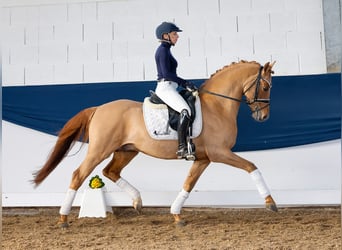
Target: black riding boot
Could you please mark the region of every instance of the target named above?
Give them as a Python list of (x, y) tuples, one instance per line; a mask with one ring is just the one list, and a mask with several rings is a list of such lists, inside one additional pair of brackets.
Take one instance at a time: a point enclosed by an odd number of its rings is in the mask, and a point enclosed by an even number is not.
[(178, 140), (179, 144), (177, 154), (178, 159), (186, 158), (187, 160), (189, 154), (187, 146), (187, 133), (189, 129), (190, 121), (190, 117), (187, 110), (185, 109), (181, 111), (179, 120), (178, 125)]

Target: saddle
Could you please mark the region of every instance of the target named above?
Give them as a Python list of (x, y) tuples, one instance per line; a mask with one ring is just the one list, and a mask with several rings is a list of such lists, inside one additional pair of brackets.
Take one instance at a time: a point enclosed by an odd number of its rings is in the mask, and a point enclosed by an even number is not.
[[(150, 102), (154, 104), (164, 104), (168, 107), (169, 120), (168, 122), (170, 126), (173, 130), (177, 131), (178, 126), (178, 122), (180, 114), (180, 113), (171, 108), (158, 97), (155, 92), (150, 90)], [(191, 111), (190, 124), (190, 128), (191, 128), (196, 117), (196, 110), (195, 105), (196, 97), (189, 91), (185, 89), (179, 92), (179, 93), (187, 103)]]

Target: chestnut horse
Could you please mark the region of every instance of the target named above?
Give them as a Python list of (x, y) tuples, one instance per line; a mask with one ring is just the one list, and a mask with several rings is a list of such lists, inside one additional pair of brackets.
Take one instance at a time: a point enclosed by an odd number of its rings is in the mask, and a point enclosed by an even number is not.
[[(133, 207), (139, 211), (142, 207), (142, 201), (139, 191), (128, 182), (120, 176), (121, 171), (139, 152), (162, 159), (176, 159), (177, 140), (156, 140), (151, 138), (144, 124), (142, 103), (130, 100), (116, 100), (100, 106), (88, 108), (81, 111), (69, 120), (61, 130), (52, 152), (44, 166), (34, 175), (34, 182), (37, 186), (51, 173), (64, 158), (69, 151), (75, 141), (80, 140), (89, 143), (86, 156), (82, 163), (73, 173), (71, 182), (66, 195), (65, 201), (60, 210), (60, 224), (64, 227), (68, 226), (67, 217), (70, 211), (77, 190), (98, 164), (108, 157), (113, 153), (113, 158), (103, 170), (103, 175), (112, 180), (133, 199)], [(182, 189), (171, 206), (171, 212), (176, 224), (182, 224), (181, 215), (181, 209), (198, 179), (211, 162), (218, 162), (242, 169), (249, 173), (266, 205), (267, 210), (277, 211), (276, 205), (260, 172), (254, 164), (240, 157), (231, 151), (236, 141), (237, 133), (237, 117), (240, 104), (244, 102), (249, 106), (252, 112), (252, 117), (257, 121), (264, 121), (269, 117), (270, 102), (271, 78), (273, 63), (268, 62), (263, 66), (256, 62), (241, 61), (224, 67), (215, 73), (203, 83), (198, 92), (201, 103), (203, 121), (202, 130), (199, 136), (193, 139), (196, 146), (196, 157), (185, 181)]]

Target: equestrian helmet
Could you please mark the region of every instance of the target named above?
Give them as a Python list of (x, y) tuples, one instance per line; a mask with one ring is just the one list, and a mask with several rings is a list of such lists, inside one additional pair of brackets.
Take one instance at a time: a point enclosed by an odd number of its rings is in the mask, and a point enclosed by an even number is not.
[(163, 40), (163, 34), (166, 34), (174, 31), (178, 32), (182, 32), (182, 30), (174, 24), (169, 22), (162, 22), (156, 29), (156, 36), (159, 40)]

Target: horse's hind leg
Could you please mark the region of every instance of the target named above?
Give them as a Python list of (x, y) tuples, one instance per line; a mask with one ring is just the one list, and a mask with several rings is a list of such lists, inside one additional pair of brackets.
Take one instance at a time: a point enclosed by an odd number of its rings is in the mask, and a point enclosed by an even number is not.
[(183, 189), (180, 192), (173, 203), (172, 203), (170, 211), (173, 216), (175, 220), (175, 224), (181, 226), (182, 226), (186, 223), (181, 219), (180, 213), (183, 206), (190, 193), (201, 175), (209, 164), (210, 163), (208, 160), (204, 160), (200, 161), (196, 160), (193, 164), (183, 185)]
[(68, 226), (67, 218), (71, 210), (72, 204), (76, 195), (76, 193), (78, 189), (89, 175), (102, 160), (106, 158), (105, 156), (101, 157), (94, 156), (98, 154), (89, 154), (89, 150), (88, 153), (86, 157), (80, 166), (73, 172), (72, 179), (71, 183), (68, 190), (63, 204), (60, 209), (60, 218), (59, 223), (61, 226), (63, 228)]
[(120, 174), (122, 170), (138, 153), (139, 152), (133, 151), (117, 151), (116, 153), (115, 151), (113, 158), (103, 170), (103, 172), (104, 176), (105, 176), (113, 181), (132, 198), (133, 202), (133, 206), (139, 213), (141, 210), (142, 206), (142, 202), (140, 194), (140, 192), (128, 182), (123, 178), (122, 178)]

